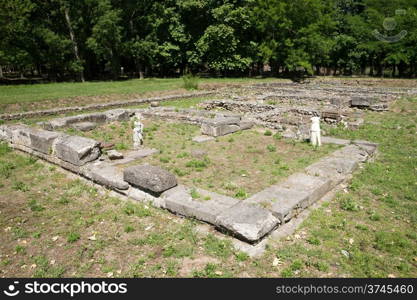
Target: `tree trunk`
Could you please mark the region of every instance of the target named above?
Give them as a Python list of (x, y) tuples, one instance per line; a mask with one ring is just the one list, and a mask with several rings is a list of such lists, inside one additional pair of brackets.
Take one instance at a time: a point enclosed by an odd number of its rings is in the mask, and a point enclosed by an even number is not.
[(3, 69), (1, 65), (0, 66), (0, 78), (4, 78)]
[(139, 79), (141, 80), (144, 79), (144, 74), (143, 67), (142, 63), (138, 60), (137, 61), (137, 67), (139, 75)]
[[(79, 54), (77, 41), (76, 41), (74, 32), (72, 28), (71, 21), (69, 14), (69, 9), (66, 7), (64, 10), (66, 22), (68, 27), (69, 32), (71, 41), (72, 41), (74, 54), (76, 59), (80, 66), (82, 66), (82, 63)], [(81, 82), (85, 82), (84, 73), (82, 69), (79, 71), (79, 75)]]

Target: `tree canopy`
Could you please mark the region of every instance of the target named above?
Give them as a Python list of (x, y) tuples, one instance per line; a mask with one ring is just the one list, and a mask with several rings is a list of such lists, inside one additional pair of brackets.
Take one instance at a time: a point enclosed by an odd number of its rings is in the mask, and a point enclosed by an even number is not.
[(417, 76), (417, 0), (87, 0), (83, 1), (67, 0), (0, 0), (0, 77), (13, 72), (22, 76), (33, 74), (53, 80), (77, 80), (105, 78), (118, 78), (126, 74), (142, 78), (146, 76), (175, 76), (190, 72), (224, 76), (245, 76), (258, 75), (268, 71), (275, 75), (288, 75), (295, 72), (320, 75), (327, 74), (338, 75), (367, 74), (375, 76), (390, 76), (413, 77)]

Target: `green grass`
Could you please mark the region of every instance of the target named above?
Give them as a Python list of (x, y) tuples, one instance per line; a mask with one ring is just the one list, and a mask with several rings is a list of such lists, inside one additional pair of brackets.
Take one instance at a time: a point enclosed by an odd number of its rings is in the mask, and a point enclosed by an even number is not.
[[(182, 78), (162, 79), (151, 78), (142, 80), (136, 79), (121, 81), (105, 81), (78, 83), (55, 83), (24, 85), (18, 85), (0, 86), (0, 104), (11, 104), (25, 102), (32, 102), (65, 98), (72, 98), (82, 96), (120, 95), (139, 94), (148, 92), (172, 90), (176, 90), (182, 88), (184, 83)], [(270, 81), (275, 79), (258, 79), (236, 78), (228, 78), (226, 79), (199, 79), (199, 84), (218, 83), (242, 83)]]
[[(373, 162), (368, 162), (355, 173), (350, 184), (331, 201), (314, 210), (310, 216), (294, 234), (284, 239), (269, 241), (265, 253), (260, 257), (252, 258), (233, 249), (229, 238), (194, 220), (175, 216), (168, 211), (129, 201), (123, 201), (102, 193), (80, 181), (68, 178), (56, 168), (35, 160), (0, 143), (0, 231), (1, 269), (5, 277), (106, 277), (110, 272), (116, 277), (349, 277), (417, 277), (417, 184), (416, 180), (417, 162), (417, 99), (403, 99), (394, 106), (395, 111), (382, 113), (370, 112), (366, 114), (366, 124), (356, 132), (338, 128), (325, 130), (336, 137), (367, 140), (379, 143), (379, 153)], [(284, 168), (285, 159), (274, 159), (271, 164)], [(236, 174), (250, 172), (249, 168), (239, 167)], [(176, 159), (179, 152), (172, 153), (171, 159)], [(279, 259), (279, 265), (272, 265), (275, 259)], [(165, 148), (163, 156), (172, 150)], [(231, 184), (224, 188), (236, 189)]]

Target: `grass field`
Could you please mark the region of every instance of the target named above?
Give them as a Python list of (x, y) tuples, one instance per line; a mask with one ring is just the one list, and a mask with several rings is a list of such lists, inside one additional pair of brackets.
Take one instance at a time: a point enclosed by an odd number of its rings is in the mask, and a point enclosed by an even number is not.
[[(129, 165), (148, 163), (152, 165), (158, 165), (176, 175), (179, 183), (191, 187), (197, 187), (233, 197), (244, 199), (261, 190), (304, 168), (320, 158), (336, 150), (338, 146), (331, 144), (327, 144), (317, 150), (308, 143), (298, 142), (282, 139), (279, 134), (275, 135), (269, 130), (260, 131), (256, 129), (241, 131), (201, 144), (192, 141), (193, 137), (200, 135), (200, 127), (195, 125), (171, 122), (165, 122), (154, 120), (143, 120), (144, 126), (144, 147), (158, 149), (160, 153), (129, 163)], [(131, 122), (115, 122), (100, 126), (89, 132), (82, 132), (67, 128), (66, 133), (88, 137), (100, 141), (114, 143), (116, 149), (122, 152), (133, 149), (132, 137), (133, 133)], [(126, 168), (126, 164), (119, 167)]]
[[(161, 79), (143, 79), (142, 80), (136, 79), (121, 81), (109, 81), (77, 83), (56, 83), (25, 85), (0, 85), (0, 113), (24, 111), (53, 108), (65, 106), (80, 106), (95, 103), (132, 99), (143, 96), (150, 96), (177, 93), (186, 91), (183, 87), (184, 82), (181, 78)], [(199, 79), (199, 87), (202, 89), (221, 86), (227, 84), (236, 84), (254, 82), (276, 81), (280, 79), (262, 79), (234, 78), (220, 79)]]
[(379, 143), (379, 153), (374, 162), (368, 162), (355, 175), (352, 182), (330, 202), (315, 210), (294, 235), (280, 241), (270, 241), (264, 256), (257, 258), (250, 258), (244, 254), (233, 250), (229, 239), (224, 239), (201, 223), (175, 216), (168, 212), (130, 201), (126, 202), (101, 194), (95, 189), (78, 180), (68, 178), (57, 168), (10, 149), (2, 143), (0, 152), (0, 276), (5, 277), (39, 276), (44, 277), (59, 276), (78, 277), (82, 276), (113, 277), (171, 277), (175, 276), (192, 277), (348, 277), (417, 277), (417, 137), (417, 99), (402, 99), (395, 104), (392, 111), (383, 113), (369, 112), (366, 116), (366, 124), (357, 131), (349, 131), (339, 128), (326, 130), (333, 136), (368, 140)]

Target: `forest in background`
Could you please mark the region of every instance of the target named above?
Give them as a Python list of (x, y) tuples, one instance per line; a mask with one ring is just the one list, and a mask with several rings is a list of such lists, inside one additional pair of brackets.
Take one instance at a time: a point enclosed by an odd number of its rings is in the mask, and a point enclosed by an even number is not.
[(405, 77), (417, 77), (417, 0), (87, 0), (83, 1), (67, 0), (0, 0), (0, 78), (14, 78), (37, 77), (50, 81), (112, 79), (135, 77), (174, 77), (189, 73), (213, 76), (256, 76), (260, 75), (285, 76), (300, 72), (311, 75), (359, 75)]

